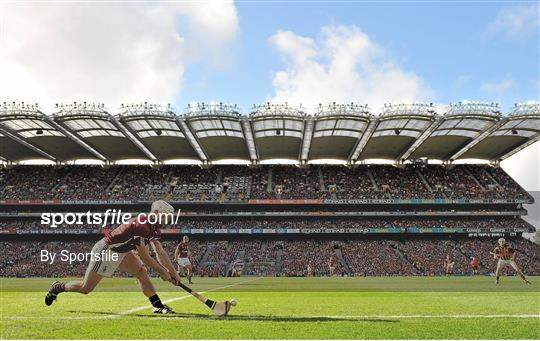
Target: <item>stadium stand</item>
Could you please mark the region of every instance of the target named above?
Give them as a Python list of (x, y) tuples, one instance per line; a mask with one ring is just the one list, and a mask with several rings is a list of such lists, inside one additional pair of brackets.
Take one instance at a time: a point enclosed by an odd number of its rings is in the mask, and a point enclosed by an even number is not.
[(4, 183), (0, 189), (5, 200), (47, 200), (51, 199), (70, 200), (151, 200), (162, 198), (174, 201), (243, 201), (251, 199), (431, 199), (435, 198), (450, 199), (487, 199), (530, 200), (530, 195), (500, 168), (486, 168), (482, 166), (457, 166), (450, 168), (434, 165), (422, 167), (406, 166), (402, 168), (386, 165), (349, 167), (313, 166), (305, 168), (277, 166), (268, 166), (252, 169), (245, 166), (215, 166), (207, 170), (196, 166), (164, 166), (157, 168), (146, 166), (58, 166), (19, 166), (12, 168), (0, 168)]
[(162, 189), (162, 185), (166, 183), (168, 179), (169, 173), (167, 167), (161, 167), (157, 168), (146, 166), (123, 166), (117, 175), (117, 179), (110, 185), (110, 200), (130, 200), (137, 199), (142, 200), (148, 197), (152, 197), (148, 193), (153, 186), (157, 186)]
[[(182, 219), (176, 224), (170, 225), (166, 229), (207, 229), (211, 230), (226, 229), (294, 229), (308, 230), (327, 229), (365, 229), (369, 228), (386, 229), (394, 228), (403, 229), (420, 228), (424, 229), (445, 228), (496, 229), (494, 230), (505, 229), (510, 232), (516, 229), (521, 229), (534, 231), (534, 227), (521, 218), (515, 217), (495, 217), (488, 219), (483, 219), (476, 217), (465, 218), (461, 217), (443, 217), (436, 219), (425, 217), (404, 217), (388, 219), (380, 218), (332, 218), (318, 217), (304, 218), (300, 216), (292, 217), (256, 218), (244, 217), (240, 218), (233, 215), (226, 218), (222, 217), (217, 217), (213, 219)], [(32, 219), (18, 220), (13, 218), (6, 221), (0, 221), (0, 229), (38, 230), (42, 228), (50, 228), (42, 225), (40, 219)], [(72, 228), (83, 229), (101, 229), (100, 225), (71, 225), (63, 223), (56, 227), (56, 229), (68, 229)], [(105, 228), (113, 228), (116, 226), (108, 224)]]
[[(534, 227), (520, 217), (526, 213), (522, 205), (533, 199), (502, 169), (483, 165), (450, 166), (412, 165), (387, 165), (331, 166), (216, 166), (210, 167), (165, 165), (157, 166), (19, 166), (0, 168), (0, 192), (4, 200), (0, 204), (0, 245), (7, 253), (0, 263), (0, 276), (71, 276), (85, 273), (85, 264), (57, 263), (51, 266), (35, 261), (40, 249), (88, 251), (101, 235), (103, 226), (62, 224), (53, 229), (40, 223), (40, 213), (57, 211), (102, 212), (104, 207), (122, 209), (126, 212), (145, 212), (150, 201), (161, 198), (171, 201), (182, 211), (178, 222), (164, 229), (164, 246), (172, 256), (179, 234), (192, 234), (191, 250), (196, 275), (217, 277), (231, 274), (233, 267), (245, 275), (284, 276), (308, 276), (308, 263), (316, 277), (329, 275), (329, 261), (335, 262), (335, 274), (347, 276), (443, 275), (443, 259), (448, 253), (455, 260), (454, 275), (471, 275), (469, 263), (471, 256), (481, 260), (480, 274), (490, 275), (496, 263), (489, 253), (495, 245), (494, 236), (506, 235), (518, 251), (518, 262), (527, 274), (540, 274), (539, 245), (513, 236), (524, 231), (534, 231)], [(250, 238), (240, 231), (257, 231)], [(116, 228), (109, 223), (106, 228)]]
[[(36, 107), (21, 103), (5, 103), (0, 106), (0, 128), (10, 134), (0, 134), (0, 143), (9, 147), (0, 149), (0, 245), (6, 257), (0, 258), (0, 276), (82, 276), (86, 264), (55, 263), (52, 267), (36, 260), (41, 249), (87, 251), (103, 235), (102, 226), (63, 224), (55, 228), (41, 225), (40, 214), (46, 212), (103, 212), (106, 208), (136, 213), (147, 212), (151, 200), (166, 199), (182, 212), (178, 222), (162, 229), (166, 250), (172, 255), (180, 235), (191, 235), (191, 250), (197, 276), (226, 276), (239, 269), (242, 274), (273, 276), (308, 276), (308, 264), (315, 276), (329, 275), (329, 263), (335, 264), (335, 274), (344, 276), (443, 275), (443, 259), (449, 254), (455, 261), (454, 275), (470, 275), (469, 259), (476, 256), (481, 262), (481, 274), (491, 274), (496, 263), (490, 253), (498, 237), (505, 236), (518, 251), (518, 262), (527, 274), (540, 274), (539, 246), (518, 236), (536, 229), (523, 219), (534, 199), (498, 165), (501, 161), (540, 139), (538, 124), (539, 104), (518, 104), (509, 115), (502, 115), (496, 104), (468, 103), (452, 104), (444, 115), (437, 114), (432, 104), (385, 105), (381, 115), (372, 115), (366, 105), (332, 103), (318, 108), (316, 115), (306, 114), (302, 108), (267, 103), (254, 107), (249, 115), (241, 115), (237, 106), (222, 104), (191, 104), (181, 116), (171, 108), (150, 104), (125, 106), (114, 117), (101, 105), (77, 103), (59, 106), (53, 116), (47, 116)], [(52, 166), (18, 165), (20, 161), (45, 158), (56, 164)], [(101, 160), (103, 166), (82, 166), (72, 162), (85, 159)], [(340, 160), (347, 165), (319, 165), (314, 162), (324, 159)], [(117, 165), (120, 160), (143, 160), (151, 165)], [(484, 159), (491, 164), (457, 164), (464, 159)], [(191, 160), (200, 165), (166, 164), (173, 160)], [(270, 164), (277, 159), (294, 160), (296, 165)], [(231, 159), (244, 161), (250, 165), (221, 165)], [(369, 164), (373, 159), (386, 159), (394, 164)], [(106, 224), (105, 228), (115, 228), (118, 224)]]
[(321, 166), (324, 184), (327, 191), (326, 197), (334, 199), (379, 199), (384, 197), (382, 192), (378, 191), (376, 186), (369, 174), (369, 168), (365, 167), (350, 168), (335, 166)]

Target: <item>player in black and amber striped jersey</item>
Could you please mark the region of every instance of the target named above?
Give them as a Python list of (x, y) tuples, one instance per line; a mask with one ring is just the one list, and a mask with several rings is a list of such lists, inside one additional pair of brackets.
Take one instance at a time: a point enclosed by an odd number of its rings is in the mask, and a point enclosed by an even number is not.
[(499, 284), (499, 273), (502, 268), (506, 266), (511, 266), (525, 282), (525, 283), (530, 284), (523, 273), (519, 268), (515, 262), (515, 250), (508, 244), (504, 238), (500, 238), (498, 241), (498, 245), (496, 246), (492, 253), (495, 259), (498, 259), (496, 271), (496, 283)]
[(455, 263), (450, 254), (447, 254), (445, 259), (444, 264), (445, 274), (448, 275), (452, 275), (453, 271), (453, 268)]

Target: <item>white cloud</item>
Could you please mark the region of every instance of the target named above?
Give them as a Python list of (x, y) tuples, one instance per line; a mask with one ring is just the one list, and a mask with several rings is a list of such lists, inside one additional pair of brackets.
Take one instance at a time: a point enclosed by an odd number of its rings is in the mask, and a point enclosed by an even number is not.
[(334, 102), (344, 103), (353, 101), (361, 103), (368, 103), (376, 112), (385, 102), (412, 102), (429, 100), (433, 92), (418, 75), (402, 69), (386, 55), (384, 49), (356, 26), (324, 26), (316, 39), (300, 36), (290, 31), (279, 31), (270, 38), (270, 42), (280, 54), (286, 65), (286, 69), (276, 72), (273, 78), (275, 94), (269, 101), (276, 102), (288, 102), (295, 105), (301, 104), (310, 109), (321, 103)]
[(532, 4), (509, 7), (500, 10), (494, 20), (489, 23), (486, 30), (486, 34), (501, 34), (507, 38), (512, 39), (526, 38), (537, 34), (539, 23), (539, 13), (540, 9), (537, 3)]
[(501, 95), (503, 94), (514, 87), (515, 85), (514, 81), (510, 78), (506, 78), (499, 81), (491, 82), (485, 82), (481, 84), (480, 89), (482, 91), (494, 94)]
[(145, 100), (164, 103), (172, 102), (182, 89), (182, 78), (187, 64), (194, 60), (204, 60), (219, 67), (219, 60), (212, 56), (227, 55), (226, 45), (235, 38), (239, 26), (236, 11), (233, 2), (191, 3), (99, 3), (20, 3), (0, 4), (0, 99), (51, 104), (58, 101), (93, 101), (106, 103), (113, 110), (121, 103)]

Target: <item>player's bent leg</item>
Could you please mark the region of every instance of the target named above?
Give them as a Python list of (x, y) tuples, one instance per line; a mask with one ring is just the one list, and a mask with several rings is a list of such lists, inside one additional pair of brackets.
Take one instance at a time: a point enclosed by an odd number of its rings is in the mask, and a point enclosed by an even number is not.
[(499, 259), (497, 263), (495, 275), (496, 277), (496, 284), (499, 284), (500, 270), (502, 268), (503, 264), (503, 262)]
[(58, 295), (63, 292), (77, 292), (85, 295), (93, 291), (94, 289), (101, 280), (103, 276), (91, 270), (89, 265), (89, 270), (86, 272), (85, 277), (81, 280), (70, 281), (65, 283), (57, 281), (53, 283), (47, 294), (45, 298), (45, 303), (48, 307), (56, 300)]
[[(66, 283), (58, 282), (53, 283), (45, 297), (45, 303), (48, 307), (56, 300), (58, 295), (63, 292), (78, 292), (83, 294), (87, 294), (91, 292), (104, 276), (104, 274), (97, 273), (102, 262), (98, 261), (90, 261), (87, 268), (84, 278), (81, 280), (71, 281)], [(104, 240), (101, 240), (96, 243), (92, 249), (92, 252), (97, 253), (106, 248)], [(114, 272), (114, 266), (110, 267)]]
[(125, 256), (120, 265), (120, 270), (128, 273), (137, 279), (144, 294), (147, 297), (154, 308), (153, 312), (160, 314), (169, 314), (175, 312), (169, 307), (162, 303), (149, 277), (146, 267), (138, 257), (133, 253), (131, 252)]
[(511, 261), (510, 264), (511, 266), (521, 278), (525, 283), (530, 284), (530, 283), (526, 278), (524, 274), (519, 268), (515, 262), (516, 261)]
[(65, 292), (77, 292), (83, 294), (88, 294), (94, 290), (97, 285), (101, 280), (104, 276), (101, 275), (93, 271), (88, 271), (82, 281), (72, 281), (65, 283)]

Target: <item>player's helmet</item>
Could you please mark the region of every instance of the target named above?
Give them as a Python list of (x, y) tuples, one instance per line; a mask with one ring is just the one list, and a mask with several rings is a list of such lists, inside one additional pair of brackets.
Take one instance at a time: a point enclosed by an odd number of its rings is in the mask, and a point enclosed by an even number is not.
[(498, 240), (498, 244), (502, 246), (503, 245), (507, 242), (506, 241), (504, 238), (499, 238)]
[(152, 203), (151, 210), (153, 212), (157, 211), (160, 213), (174, 213), (174, 208), (167, 202), (163, 200), (157, 200)]
[(172, 223), (174, 212), (174, 208), (170, 204), (163, 200), (158, 200), (153, 202), (151, 208), (152, 214), (157, 214), (158, 217), (156, 226), (160, 225), (161, 226), (167, 225)]

